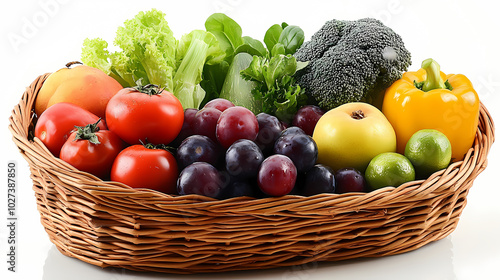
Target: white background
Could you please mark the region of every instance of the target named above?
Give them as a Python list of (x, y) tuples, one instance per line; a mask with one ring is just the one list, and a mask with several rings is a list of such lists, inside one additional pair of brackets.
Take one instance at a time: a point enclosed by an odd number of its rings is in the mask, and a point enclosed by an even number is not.
[[(500, 157), (498, 143), (494, 145), (489, 155), (489, 166), (476, 180), (468, 196), (468, 202), (456, 230), (449, 236), (413, 252), (389, 257), (268, 270), (210, 275), (183, 276), (140, 273), (116, 269), (102, 269), (62, 255), (50, 242), (40, 223), (26, 161), (21, 157), (12, 141), (7, 127), (12, 108), (18, 103), (24, 90), (38, 75), (58, 70), (67, 62), (80, 59), (80, 50), (83, 40), (88, 37), (101, 37), (112, 43), (117, 27), (140, 11), (157, 8), (165, 12), (170, 26), (177, 38), (194, 29), (204, 29), (204, 20), (213, 12), (224, 12), (241, 24), (243, 34), (262, 40), (267, 27), (283, 21), (303, 27), (307, 39), (327, 21), (335, 18), (353, 20), (365, 17), (377, 17), (402, 36), (406, 46), (412, 54), (412, 70), (418, 69), (421, 61), (429, 57), (436, 59), (445, 73), (461, 73), (468, 76), (496, 121), (500, 123), (499, 95), (500, 89), (498, 31), (500, 27), (497, 10), (493, 8), (492, 1), (333, 1), (253, 1), (231, 0), (187, 1), (106, 1), (30, 0), (12, 2), (2, 8), (1, 29), (1, 112), (2, 161), (0, 167), (0, 271), (1, 279), (73, 279), (284, 279), (500, 279), (500, 214), (498, 173)], [(18, 244), (16, 273), (7, 272), (7, 241), (6, 170), (8, 161), (16, 161), (18, 170), (17, 203), (18, 228), (16, 235)]]

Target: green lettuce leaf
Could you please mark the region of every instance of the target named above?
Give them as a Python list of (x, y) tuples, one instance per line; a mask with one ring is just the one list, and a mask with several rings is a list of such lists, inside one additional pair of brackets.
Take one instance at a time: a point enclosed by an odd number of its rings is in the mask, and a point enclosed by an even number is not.
[[(281, 121), (290, 122), (297, 110), (307, 102), (306, 96), (303, 89), (297, 84), (293, 76), (297, 72), (298, 64), (294, 56), (280, 54), (269, 58), (254, 56), (248, 67), (241, 71), (242, 78), (248, 81), (254, 81), (256, 85), (252, 92), (254, 99), (262, 104), (262, 111), (266, 113), (276, 115)], [(299, 64), (300, 68), (304, 65)]]
[(225, 56), (225, 52), (220, 48), (217, 39), (212, 33), (201, 30), (194, 30), (183, 36), (179, 42), (176, 59), (177, 65), (177, 70), (173, 79), (173, 93), (181, 102), (184, 108), (199, 108), (205, 96), (205, 91), (200, 85), (205, 64), (212, 65), (222, 62)]
[(114, 42), (121, 50), (116, 52), (108, 52), (108, 43), (101, 39), (86, 39), (83, 45), (81, 58), (84, 64), (100, 69), (117, 80), (125, 87), (129, 87), (136, 86), (139, 80), (141, 84), (154, 84), (165, 88), (171, 92), (173, 89), (173, 76), (176, 70), (176, 60), (177, 41), (166, 20), (164, 13), (155, 9), (145, 12), (140, 12), (132, 19), (125, 21), (124, 25), (118, 28)]

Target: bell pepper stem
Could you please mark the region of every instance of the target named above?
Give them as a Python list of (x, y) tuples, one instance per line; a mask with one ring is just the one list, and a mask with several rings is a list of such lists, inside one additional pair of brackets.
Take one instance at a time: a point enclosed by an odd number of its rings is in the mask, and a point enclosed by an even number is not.
[(426, 78), (423, 84), (422, 89), (422, 90), (426, 92), (435, 89), (445, 89), (447, 88), (445, 84), (445, 83), (441, 77), (440, 66), (436, 61), (431, 58), (430, 58), (423, 61), (421, 66), (426, 72)]

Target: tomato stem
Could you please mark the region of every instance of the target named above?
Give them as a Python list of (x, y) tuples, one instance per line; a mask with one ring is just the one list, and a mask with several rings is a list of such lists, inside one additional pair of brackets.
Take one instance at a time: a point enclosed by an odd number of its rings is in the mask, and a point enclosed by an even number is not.
[(145, 148), (150, 149), (160, 149), (165, 150), (171, 152), (175, 151), (175, 148), (172, 147), (164, 144), (156, 144), (156, 145), (147, 141), (147, 138), (144, 143), (140, 138), (139, 141)]
[(100, 142), (96, 134), (99, 130), (98, 124), (101, 120), (101, 118), (99, 118), (96, 123), (85, 125), (87, 126), (74, 126), (77, 130), (74, 141), (81, 140), (88, 140), (90, 143), (95, 144), (100, 144)]
[(162, 93), (165, 88), (161, 88), (157, 85), (151, 84), (143, 85), (139, 83), (137, 86), (133, 87), (136, 91), (147, 94), (150, 96), (154, 95), (158, 95)]

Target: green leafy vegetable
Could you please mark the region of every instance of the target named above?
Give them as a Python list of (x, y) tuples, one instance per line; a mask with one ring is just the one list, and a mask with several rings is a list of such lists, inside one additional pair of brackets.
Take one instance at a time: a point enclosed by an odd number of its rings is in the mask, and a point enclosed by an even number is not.
[(138, 80), (142, 80), (143, 85), (148, 83), (160, 85), (170, 91), (172, 91), (173, 85), (172, 81), (173, 75), (176, 69), (175, 61), (177, 42), (165, 18), (165, 14), (154, 9), (147, 12), (140, 12), (132, 19), (125, 21), (124, 25), (118, 28), (114, 43), (116, 46), (120, 47), (121, 51), (110, 53), (107, 49), (108, 43), (102, 39), (98, 38), (94, 39), (86, 39), (83, 44), (82, 53), (81, 57), (84, 64), (100, 69), (116, 79), (125, 87), (135, 86)]
[(275, 56), (281, 54), (294, 54), (299, 47), (303, 44), (305, 38), (303, 30), (299, 26), (289, 25), (286, 23), (282, 23), (281, 25), (277, 24), (272, 25), (266, 32), (264, 38), (264, 42), (267, 48), (271, 54), (271, 56)]
[(215, 35), (215, 36), (219, 42), (221, 49), (223, 49), (226, 54), (226, 61), (230, 63), (235, 55), (239, 53), (244, 52), (254, 55), (266, 56), (267, 50), (261, 42), (248, 36), (242, 36), (242, 30), (239, 24), (223, 13), (215, 13), (208, 17), (205, 23), (205, 27), (207, 31)]
[(307, 101), (306, 96), (301, 88), (297, 84), (293, 76), (297, 70), (297, 60), (290, 54), (286, 55), (280, 54), (269, 59), (264, 57), (254, 56), (251, 63), (246, 69), (241, 71), (242, 77), (247, 80), (256, 82), (257, 86), (252, 91), (254, 99), (261, 102), (263, 112), (275, 115), (281, 120), (289, 122), (300, 107), (304, 105)]
[(264, 38), (264, 43), (265, 43), (268, 50), (271, 51), (274, 46), (278, 43), (280, 35), (281, 34), (283, 30), (282, 26), (278, 24), (273, 24), (266, 32)]
[(235, 56), (240, 53), (247, 53), (251, 55), (267, 56), (267, 50), (261, 42), (248, 36), (242, 36), (242, 30), (239, 24), (223, 13), (214, 13), (205, 20), (205, 26), (206, 30), (214, 35), (219, 43), (220, 47), (225, 53), (225, 57), (223, 61), (214, 65), (205, 65), (203, 72), (203, 78), (201, 85), (206, 92), (205, 98), (202, 103), (202, 105), (212, 99), (219, 97), (226, 78), (232, 76), (228, 72)]
[(271, 57), (277, 56), (280, 55), (285, 55), (285, 48), (281, 43), (277, 43), (273, 48), (271, 51)]
[(218, 64), (210, 65), (205, 65), (202, 75), (203, 79), (200, 84), (206, 93), (201, 105), (205, 104), (209, 101), (218, 97), (220, 94), (230, 66), (234, 57), (236, 49), (243, 44), (242, 30), (238, 23), (223, 13), (214, 13), (205, 20), (205, 27), (206, 31), (214, 35), (219, 43), (220, 47), (225, 54), (224, 61)]
[(267, 50), (265, 46), (258, 40), (252, 38), (248, 36), (244, 36), (243, 39), (244, 43), (236, 48), (235, 53), (236, 54), (240, 53), (245, 52), (252, 55), (265, 56), (267, 55)]
[(212, 99), (222, 96), (257, 113), (263, 111), (278, 115), (284, 120), (302, 104), (302, 90), (296, 84), (292, 75), (303, 66), (292, 55), (303, 42), (304, 34), (301, 28), (284, 23), (271, 26), (264, 36), (264, 43), (248, 36), (242, 36), (243, 32), (239, 24), (223, 13), (213, 13), (205, 22), (205, 30), (195, 30), (181, 37), (179, 41), (175, 38), (165, 19), (165, 14), (157, 10), (153, 9), (146, 12), (141, 12), (118, 28), (114, 43), (121, 50), (114, 52), (110, 52), (106, 41), (100, 38), (85, 40), (82, 49), (82, 60), (85, 64), (102, 70), (117, 80), (125, 87), (131, 87), (141, 84), (155, 84), (173, 93), (181, 102), (184, 108), (199, 108)]
[(205, 90), (205, 97), (200, 106), (201, 107), (211, 100), (219, 97), (221, 91), (230, 65), (227, 61), (223, 60), (221, 63), (212, 65), (205, 64), (202, 75), (202, 80), (199, 85)]
[(125, 87), (131, 87), (141, 84), (155, 84), (173, 93), (181, 102), (184, 108), (198, 108), (207, 94), (201, 86), (205, 64), (215, 67), (222, 63), (225, 57), (225, 53), (214, 34), (201, 30), (195, 30), (183, 36), (180, 41), (175, 38), (165, 19), (165, 14), (158, 10), (153, 9), (146, 12), (140, 12), (132, 19), (125, 21), (124, 25), (118, 28), (114, 42), (121, 50), (112, 53), (108, 51), (108, 43), (100, 38), (84, 40), (82, 51), (82, 61), (87, 65), (100, 69), (117, 80)]
[(294, 54), (299, 47), (303, 44), (305, 36), (303, 31), (300, 27), (291, 25), (290, 25), (285, 28), (284, 28), (279, 37), (278, 42), (279, 43), (280, 43), (284, 46), (285, 50), (285, 54)]
[(194, 30), (182, 37), (179, 43), (176, 57), (177, 69), (173, 79), (173, 93), (181, 102), (184, 108), (199, 108), (205, 96), (205, 92), (201, 85), (203, 68), (205, 64), (212, 65), (220, 63), (223, 59), (225, 55), (220, 48), (217, 40), (213, 34), (202, 30)]
[(205, 22), (205, 27), (207, 31), (215, 35), (220, 45), (221, 49), (225, 52), (228, 62), (232, 61), (235, 51), (238, 47), (244, 43), (242, 36), (242, 30), (240, 26), (232, 19), (226, 15), (222, 13), (213, 13)]
[(307, 99), (303, 89), (296, 83), (294, 76), (295, 72), (307, 66), (307, 62), (303, 62), (297, 61), (293, 55), (297, 49), (301, 46), (304, 40), (304, 31), (299, 27), (282, 23), (281, 25), (277, 24), (272, 25), (265, 33), (264, 40), (267, 50), (261, 51), (254, 55), (252, 61), (248, 67), (241, 71), (241, 76), (248, 81), (252, 81), (257, 83), (256, 87), (252, 90), (253, 102), (261, 104), (263, 112), (275, 115), (282, 121), (289, 122), (300, 107), (306, 104)]
[(253, 96), (253, 91), (257, 86), (257, 82), (243, 79), (243, 78), (240, 72), (248, 67), (252, 61), (252, 55), (245, 53), (239, 53), (235, 55), (224, 82), (220, 95), (220, 97), (228, 100), (238, 106), (243, 106), (250, 110), (255, 114), (262, 113), (262, 104), (261, 100), (256, 100)]

